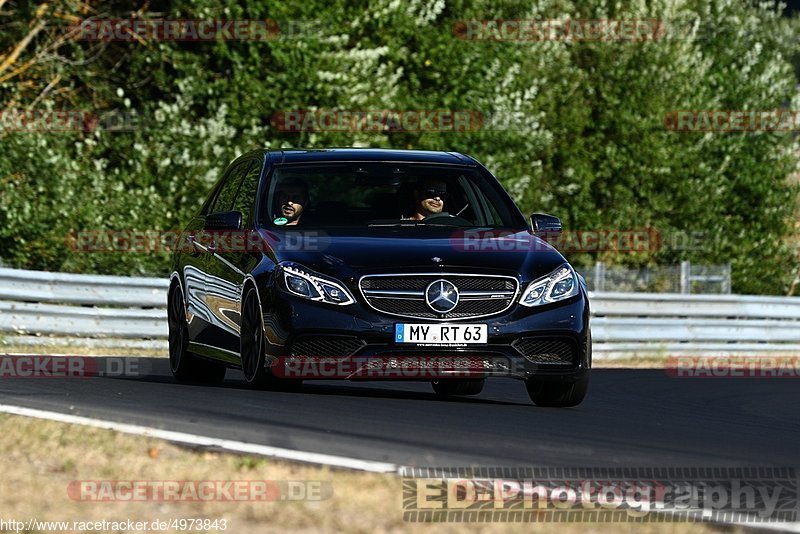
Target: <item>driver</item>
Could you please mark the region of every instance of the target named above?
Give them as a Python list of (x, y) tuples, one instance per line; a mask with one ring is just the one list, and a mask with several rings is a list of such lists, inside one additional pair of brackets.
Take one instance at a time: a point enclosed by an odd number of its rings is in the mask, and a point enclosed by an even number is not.
[(418, 183), (414, 191), (415, 213), (409, 218), (412, 220), (421, 220), (427, 217), (443, 213), (444, 203), (448, 196), (446, 183), (438, 179), (426, 179)]
[(309, 200), (308, 187), (306, 183), (298, 179), (294, 179), (281, 183), (278, 187), (275, 193), (276, 205), (279, 206), (278, 212), (278, 216), (287, 219), (286, 225), (296, 225), (299, 223), (305, 207)]

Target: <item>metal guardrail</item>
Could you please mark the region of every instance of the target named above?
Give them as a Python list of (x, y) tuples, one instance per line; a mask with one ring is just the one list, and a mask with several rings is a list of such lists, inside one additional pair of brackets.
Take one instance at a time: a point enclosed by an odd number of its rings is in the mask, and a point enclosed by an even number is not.
[(168, 281), (161, 279), (133, 277), (82, 275), (0, 268), (0, 332), (88, 337), (125, 338), (163, 338), (167, 336), (165, 307)]
[(590, 293), (592, 312), (592, 329), (595, 353), (609, 356), (638, 354), (701, 355), (733, 354), (748, 355), (766, 355), (800, 353), (800, 297), (782, 297), (735, 295), (693, 295), (658, 293)]
[(168, 287), (167, 279), (138, 277), (108, 276), (74, 274), (0, 268), (0, 301), (10, 301), (109, 306), (120, 306), (165, 308), (165, 293)]
[[(800, 297), (775, 297), (732, 295), (693, 295), (658, 293), (604, 293), (591, 293), (592, 325), (595, 355), (602, 358), (637, 354), (664, 355), (688, 354), (699, 355), (728, 354), (757, 355), (800, 352)], [(95, 342), (99, 339), (157, 340), (163, 343), (167, 336), (166, 315), (166, 292), (169, 282), (165, 279), (69, 274), (0, 268), (0, 333), (14, 333), (30, 339), (30, 334), (72, 337)]]

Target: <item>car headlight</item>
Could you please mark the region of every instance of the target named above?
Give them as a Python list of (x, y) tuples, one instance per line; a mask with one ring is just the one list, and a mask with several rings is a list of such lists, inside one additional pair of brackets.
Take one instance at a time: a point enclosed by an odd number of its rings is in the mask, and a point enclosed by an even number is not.
[(280, 265), (285, 290), (294, 295), (316, 301), (339, 305), (353, 304), (355, 300), (347, 289), (338, 281), (322, 276), (295, 263), (284, 263)]
[(525, 306), (532, 307), (551, 303), (569, 298), (578, 294), (579, 290), (579, 283), (575, 272), (568, 264), (564, 264), (546, 276), (531, 282), (521, 296), (519, 303)]

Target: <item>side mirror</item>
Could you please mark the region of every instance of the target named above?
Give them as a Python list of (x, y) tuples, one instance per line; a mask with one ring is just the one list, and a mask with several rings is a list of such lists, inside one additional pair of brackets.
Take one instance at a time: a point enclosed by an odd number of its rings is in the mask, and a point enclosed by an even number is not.
[(531, 223), (533, 234), (542, 234), (549, 235), (562, 233), (562, 225), (559, 218), (551, 215), (540, 213), (535, 213), (531, 215)]
[(238, 211), (229, 211), (225, 212), (218, 212), (207, 215), (205, 221), (204, 230), (240, 230), (242, 225), (242, 213)]

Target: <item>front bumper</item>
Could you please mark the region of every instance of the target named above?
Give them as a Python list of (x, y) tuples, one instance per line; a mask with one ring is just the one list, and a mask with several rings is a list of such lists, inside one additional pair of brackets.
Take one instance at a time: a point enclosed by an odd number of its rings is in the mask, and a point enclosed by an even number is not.
[(307, 379), (407, 379), (428, 380), (440, 378), (470, 379), (501, 376), (523, 379), (534, 377), (545, 380), (572, 381), (580, 379), (591, 367), (588, 300), (584, 292), (565, 302), (534, 308), (514, 305), (508, 312), (492, 317), (451, 321), (459, 325), (480, 323), (488, 326), (488, 343), (462, 346), (421, 346), (398, 343), (394, 340), (395, 324), (407, 322), (422, 323), (427, 321), (388, 316), (373, 310), (360, 301), (347, 306), (336, 306), (308, 301), (277, 290), (264, 306), (268, 358), (266, 363), (277, 376)]

